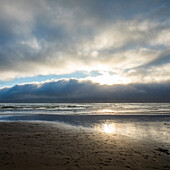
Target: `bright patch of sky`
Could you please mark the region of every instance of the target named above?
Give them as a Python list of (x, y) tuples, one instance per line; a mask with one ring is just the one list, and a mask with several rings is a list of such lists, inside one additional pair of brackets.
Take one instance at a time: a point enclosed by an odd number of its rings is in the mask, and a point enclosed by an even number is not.
[(0, 88), (5, 87), (9, 87), (14, 86), (18, 84), (23, 84), (30, 83), (39, 82), (54, 81), (62, 79), (74, 79), (72, 78), (79, 79), (84, 79), (90, 76), (91, 77), (97, 77), (101, 75), (100, 73), (96, 71), (91, 71), (93, 72), (75, 72), (71, 74), (55, 75), (40, 75), (33, 77), (17, 78), (13, 80), (9, 81), (0, 81)]

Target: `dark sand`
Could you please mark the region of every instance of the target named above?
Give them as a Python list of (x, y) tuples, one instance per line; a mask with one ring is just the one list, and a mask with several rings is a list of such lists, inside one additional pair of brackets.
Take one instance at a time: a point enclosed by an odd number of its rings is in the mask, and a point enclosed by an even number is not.
[(38, 169), (42, 170), (55, 169), (111, 169), (119, 170), (124, 169), (144, 170), (145, 169), (170, 169), (170, 157), (169, 152), (165, 146), (160, 143), (154, 143), (150, 141), (143, 141), (116, 134), (108, 134), (101, 132), (94, 131), (81, 128), (70, 128), (53, 123), (17, 122), (0, 122), (0, 170), (9, 169)]

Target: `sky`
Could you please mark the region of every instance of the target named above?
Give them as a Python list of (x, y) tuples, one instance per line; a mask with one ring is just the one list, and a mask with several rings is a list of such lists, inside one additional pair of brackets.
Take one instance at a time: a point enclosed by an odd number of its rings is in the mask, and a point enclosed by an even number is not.
[(170, 0), (106, 0), (21, 0), (0, 0), (0, 102), (95, 102), (170, 102), (170, 9)]

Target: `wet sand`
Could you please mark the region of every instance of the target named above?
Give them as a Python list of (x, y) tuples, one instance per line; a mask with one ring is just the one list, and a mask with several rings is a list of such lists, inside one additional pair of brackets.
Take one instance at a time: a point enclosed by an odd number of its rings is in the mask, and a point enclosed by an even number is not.
[(170, 159), (169, 148), (158, 142), (146, 141), (141, 140), (117, 134), (108, 134), (106, 133), (83, 128), (70, 128), (69, 126), (65, 126), (61, 124), (38, 122), (0, 122), (0, 169), (18, 169), (16, 170), (25, 169), (58, 169), (56, 170), (65, 169), (113, 169), (117, 170), (126, 169), (133, 169), (137, 170), (150, 169), (170, 169)]

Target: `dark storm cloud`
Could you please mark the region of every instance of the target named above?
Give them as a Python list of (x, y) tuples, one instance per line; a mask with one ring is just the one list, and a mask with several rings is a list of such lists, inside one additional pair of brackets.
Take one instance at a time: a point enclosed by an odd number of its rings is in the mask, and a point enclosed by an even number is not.
[(80, 81), (73, 79), (68, 80), (63, 80), (52, 82), (48, 82), (41, 84), (32, 84), (18, 85), (10, 88), (0, 89), (0, 102), (170, 102), (170, 82), (155, 84), (142, 84), (120, 85), (111, 85), (113, 86), (105, 85), (101, 85), (93, 83), (89, 81)]

